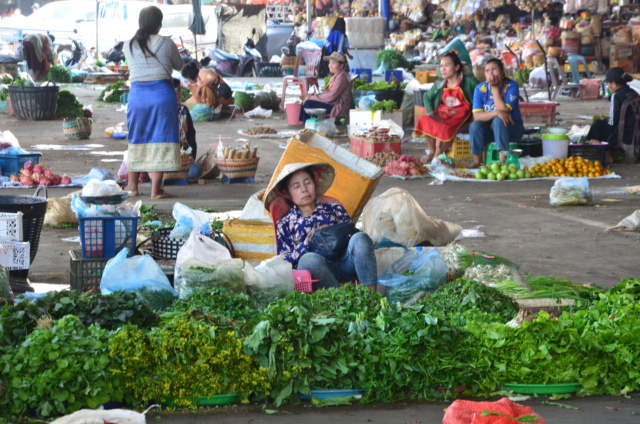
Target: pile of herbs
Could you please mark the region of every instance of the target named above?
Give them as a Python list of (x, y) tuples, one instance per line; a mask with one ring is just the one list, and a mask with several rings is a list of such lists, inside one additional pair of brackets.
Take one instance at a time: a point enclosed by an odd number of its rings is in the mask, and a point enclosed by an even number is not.
[(124, 81), (118, 81), (110, 85), (103, 90), (100, 94), (98, 98), (99, 101), (103, 101), (109, 103), (119, 103), (122, 95), (129, 92), (121, 88), (127, 83)]
[(379, 66), (383, 65), (385, 70), (391, 70), (399, 68), (403, 68), (409, 70), (413, 69), (413, 64), (404, 57), (402, 53), (394, 49), (385, 49), (378, 52), (376, 56), (376, 65)]
[(61, 65), (54, 65), (49, 68), (47, 73), (44, 78), (45, 80), (60, 83), (72, 83), (72, 74), (70, 70)]
[(380, 91), (395, 91), (404, 90), (407, 84), (406, 82), (402, 83), (395, 81), (385, 82), (387, 81), (379, 81), (368, 83), (364, 80), (356, 79), (354, 82), (353, 86), (355, 90)]
[(96, 293), (84, 293), (77, 291), (59, 291), (49, 293), (41, 298), (30, 300), (24, 300), (13, 305), (6, 305), (0, 309), (0, 349), (19, 345), (37, 326), (37, 320), (46, 317), (53, 319), (59, 319), (69, 314), (75, 315), (85, 325), (98, 324), (103, 328), (109, 330), (115, 330), (129, 321), (143, 328), (149, 328), (157, 323), (157, 317), (138, 297), (134, 292), (118, 291), (111, 295), (103, 295)]
[(60, 90), (58, 95), (57, 106), (54, 118), (66, 118), (68, 119), (80, 117), (84, 117), (84, 113), (83, 106), (78, 100), (76, 96), (69, 91), (65, 90)]
[(377, 101), (372, 104), (370, 110), (373, 112), (380, 110), (386, 113), (390, 113), (397, 109), (399, 109), (395, 100), (385, 100), (383, 101)]
[(245, 353), (254, 357), (262, 367), (267, 368), (276, 405), (286, 402), (298, 402), (298, 393), (310, 394), (311, 389), (359, 389), (370, 373), (366, 366), (367, 357), (373, 354), (375, 347), (371, 344), (370, 328), (381, 307), (381, 295), (371, 293), (367, 287), (347, 285), (339, 289), (319, 291), (309, 295), (298, 292), (292, 293), (282, 300), (271, 304), (254, 330), (244, 341)]
[(1, 379), (7, 383), (7, 393), (0, 401), (0, 409), (3, 415), (21, 416), (33, 408), (38, 416), (47, 417), (67, 414), (82, 408), (96, 409), (107, 402), (122, 400), (124, 385), (109, 372), (113, 365), (108, 353), (109, 332), (97, 325), (85, 326), (77, 316), (67, 315), (59, 320), (50, 322), (44, 321), (41, 326), (30, 333), (24, 342), (11, 351), (2, 355)]

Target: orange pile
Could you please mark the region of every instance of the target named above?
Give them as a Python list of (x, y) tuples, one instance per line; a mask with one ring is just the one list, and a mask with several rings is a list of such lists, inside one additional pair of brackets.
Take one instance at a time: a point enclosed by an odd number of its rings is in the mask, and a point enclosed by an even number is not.
[(543, 164), (537, 164), (530, 169), (532, 177), (586, 177), (593, 178), (603, 176), (611, 173), (612, 171), (603, 168), (599, 161), (591, 161), (581, 157), (574, 156), (560, 160), (554, 159)]

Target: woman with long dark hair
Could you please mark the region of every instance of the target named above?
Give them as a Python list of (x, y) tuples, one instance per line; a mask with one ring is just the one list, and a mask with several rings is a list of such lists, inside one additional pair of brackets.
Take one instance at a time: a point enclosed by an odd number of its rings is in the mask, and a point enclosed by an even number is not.
[[(329, 57), (334, 51), (342, 54), (352, 60), (352, 56), (348, 53), (349, 43), (346, 33), (346, 24), (344, 18), (337, 18), (332, 29), (326, 39), (322, 51), (322, 59), (325, 57)], [(322, 78), (326, 77), (329, 73), (328, 61), (321, 60), (318, 69), (318, 76)], [(348, 65), (346, 65), (344, 70), (348, 72)]]
[(427, 115), (421, 117), (416, 126), (415, 133), (420, 136), (425, 136), (429, 149), (429, 154), (421, 159), (424, 163), (429, 163), (443, 152), (448, 152), (453, 144), (452, 140), (462, 125), (469, 121), (471, 114), (471, 104), (473, 100), (473, 92), (479, 81), (471, 75), (465, 75), (465, 69), (463, 63), (454, 51), (449, 51), (442, 56), (440, 63), (440, 73), (442, 78), (435, 82), (431, 88), (424, 96), (424, 104)]
[(124, 45), (124, 52), (129, 64), (131, 87), (128, 99), (127, 119), (129, 135), (128, 158), (128, 189), (133, 197), (139, 195), (138, 180), (139, 172), (149, 172), (152, 180), (151, 199), (172, 197), (162, 189), (163, 172), (168, 171), (181, 171), (179, 132), (178, 104), (172, 81), (172, 70), (181, 70), (184, 64), (176, 46), (170, 38), (159, 35), (163, 18), (162, 10), (155, 6), (149, 6), (141, 10), (139, 17), (139, 28), (133, 38)]
[(518, 83), (506, 77), (503, 63), (500, 59), (492, 58), (485, 65), (485, 74), (486, 82), (481, 83), (475, 88), (472, 111), (474, 120), (470, 127), (471, 151), (474, 157), (474, 161), (470, 168), (477, 168), (481, 166), (482, 156), (485, 144), (495, 141), (501, 161), (505, 161), (506, 157), (502, 152), (509, 149), (509, 142), (520, 142), (524, 134), (524, 126), (519, 107), (519, 88)]

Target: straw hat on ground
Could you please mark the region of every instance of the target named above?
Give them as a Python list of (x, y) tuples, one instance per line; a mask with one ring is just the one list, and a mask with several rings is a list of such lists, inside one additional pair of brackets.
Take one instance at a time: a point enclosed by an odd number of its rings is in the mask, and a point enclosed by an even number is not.
[(281, 183), (289, 176), (300, 170), (307, 169), (315, 181), (316, 189), (316, 196), (321, 196), (329, 189), (335, 177), (335, 170), (329, 163), (291, 163), (284, 166), (280, 172), (272, 188), (265, 194), (264, 199), (265, 208), (269, 211), (271, 203), (279, 196), (286, 197), (282, 194), (286, 191), (286, 187), (281, 187)]

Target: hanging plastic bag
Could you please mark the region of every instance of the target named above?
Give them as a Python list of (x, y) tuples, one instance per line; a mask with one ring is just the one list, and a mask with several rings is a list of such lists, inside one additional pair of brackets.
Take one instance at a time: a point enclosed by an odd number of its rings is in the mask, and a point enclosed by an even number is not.
[(414, 198), (405, 190), (398, 188), (392, 188), (381, 194), (371, 199), (364, 208), (362, 217), (363, 231), (371, 237), (374, 244), (378, 243), (383, 237), (395, 242), (406, 246), (415, 246), (426, 241), (435, 246), (444, 246), (455, 240), (462, 230), (459, 225), (429, 217)]
[(555, 181), (554, 185), (551, 189), (550, 194), (550, 201), (551, 205), (556, 206), (593, 205), (593, 198), (589, 186), (587, 177), (571, 178), (573, 177), (564, 177)]
[(378, 282), (386, 287), (386, 293), (390, 303), (395, 306), (398, 302), (403, 304), (409, 300), (419, 292), (426, 292), (431, 293), (446, 282), (446, 265), (443, 257), (437, 249), (425, 250), (419, 248), (406, 253), (394, 262), (381, 276)]
[(203, 235), (208, 235), (212, 234), (211, 223), (211, 215), (208, 213), (192, 209), (181, 203), (175, 202), (172, 214), (176, 222), (176, 225), (169, 236), (174, 239), (187, 239), (194, 229), (199, 229)]
[(207, 262), (197, 258), (190, 258), (180, 264), (176, 269), (174, 277), (174, 283), (180, 287), (179, 294), (180, 299), (184, 299), (191, 295), (195, 290), (216, 287), (225, 287), (230, 291), (236, 293), (246, 293), (246, 288), (244, 283), (243, 264), (242, 259), (227, 259), (216, 261), (215, 263)]
[(294, 283), (291, 263), (279, 257), (274, 257), (264, 261), (254, 268), (252, 265), (246, 262), (244, 266), (244, 281), (250, 295), (258, 304), (265, 305), (273, 301), (284, 297), (294, 290)]
[(372, 105), (377, 101), (375, 95), (373, 94), (368, 94), (359, 98), (357, 102), (359, 111), (360, 110), (370, 110)]
[(105, 267), (100, 284), (101, 295), (110, 295), (117, 291), (135, 291), (148, 305), (152, 310), (162, 310), (169, 306), (178, 296), (177, 292), (172, 288), (168, 279), (158, 264), (148, 255), (135, 256), (127, 258), (129, 248), (125, 248), (113, 258), (108, 261)]
[(194, 229), (185, 243), (177, 253), (174, 277), (174, 284), (182, 299), (188, 294), (183, 293), (184, 288), (183, 286), (182, 269), (184, 269), (184, 264), (191, 260), (197, 260), (205, 264), (216, 264), (221, 261), (231, 259), (231, 255), (228, 249), (205, 235), (204, 237), (199, 229)]

